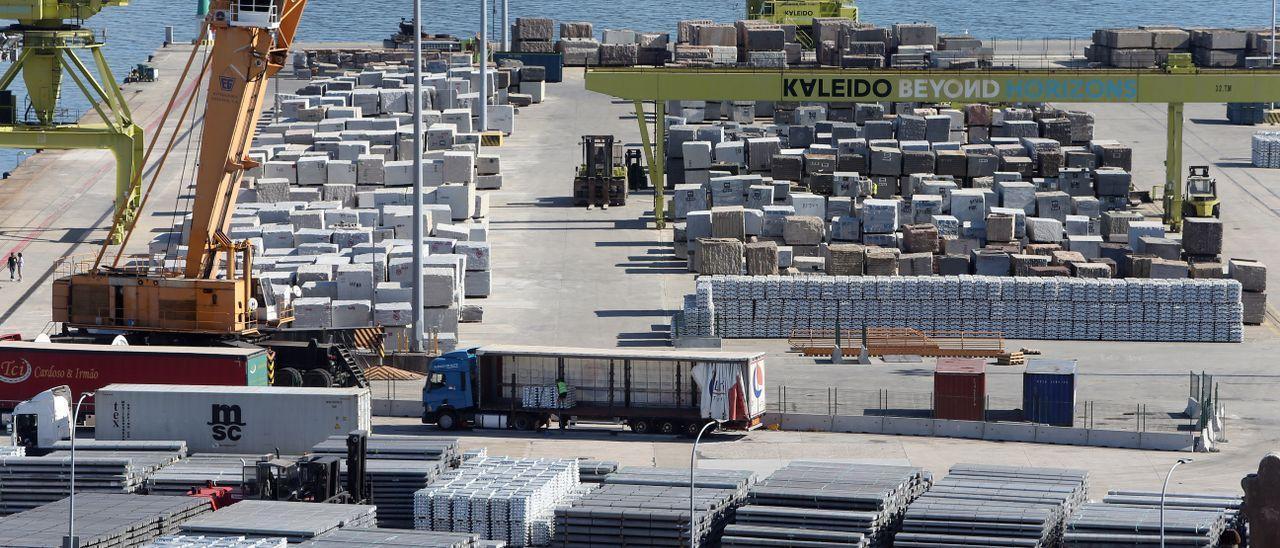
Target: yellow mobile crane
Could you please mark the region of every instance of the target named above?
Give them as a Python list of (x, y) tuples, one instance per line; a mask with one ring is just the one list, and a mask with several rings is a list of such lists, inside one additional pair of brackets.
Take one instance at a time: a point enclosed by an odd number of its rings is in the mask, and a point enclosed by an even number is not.
[[(0, 30), (8, 44), (20, 44), (21, 52), (0, 78), (0, 147), (32, 149), (106, 149), (112, 151), (117, 163), (115, 217), (111, 240), (120, 241), (123, 225), (135, 219), (141, 201), (139, 178), (144, 139), (142, 129), (134, 124), (129, 108), (102, 53), (103, 44), (91, 29), (83, 27), (83, 22), (108, 6), (128, 6), (128, 0), (0, 0), (0, 18), (18, 22)], [(64, 74), (69, 76), (99, 116), (100, 123), (60, 123), (56, 117)], [(20, 73), (26, 86), (30, 105), (21, 112), (10, 88)], [(102, 82), (89, 69), (81, 55), (91, 56)]]
[[(72, 328), (107, 329), (138, 333), (183, 334), (236, 338), (257, 333), (250, 300), (254, 289), (252, 247), (246, 242), (233, 242), (227, 235), (243, 173), (257, 164), (247, 156), (270, 78), (284, 67), (307, 0), (214, 0), (202, 26), (213, 36), (211, 51), (204, 67), (197, 67), (197, 78), (208, 77), (207, 101), (197, 170), (186, 261), (182, 270), (147, 269), (141, 272), (120, 268), (118, 263), (137, 222), (129, 223), (114, 264), (107, 266), (101, 261), (108, 247), (104, 246), (94, 267), (54, 282), (53, 320)], [(191, 71), (195, 58), (194, 49), (181, 78)], [(177, 128), (167, 147), (171, 150), (182, 128)], [(166, 118), (176, 102), (178, 82)]]
[(853, 2), (838, 0), (747, 0), (747, 20), (762, 20), (782, 25), (795, 25), (797, 29), (797, 40), (807, 49), (813, 49), (815, 45), (812, 36), (813, 18), (846, 18), (857, 21), (859, 14), (857, 6)]

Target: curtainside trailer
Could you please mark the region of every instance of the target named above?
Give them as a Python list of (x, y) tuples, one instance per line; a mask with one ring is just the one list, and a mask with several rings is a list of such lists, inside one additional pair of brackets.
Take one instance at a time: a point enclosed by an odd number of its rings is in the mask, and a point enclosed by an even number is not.
[(82, 393), (94, 391), (112, 383), (161, 383), (240, 386), (266, 386), (270, 384), (271, 361), (266, 350), (258, 348), (150, 346), (125, 346), (60, 343), (14, 342), (0, 342), (0, 409), (11, 410), (15, 405), (53, 387), (65, 385), (70, 388), (72, 401), (77, 401)]
[(475, 348), (448, 353), (432, 362), (423, 394), (423, 422), (448, 430), (465, 427), (529, 430), (547, 427), (553, 419), (562, 429), (576, 422), (609, 422), (625, 424), (638, 433), (695, 434), (711, 421), (718, 422), (721, 429), (748, 430), (760, 426), (766, 403), (764, 354), (711, 351), (690, 352), (618, 349), (592, 349), (501, 345)]

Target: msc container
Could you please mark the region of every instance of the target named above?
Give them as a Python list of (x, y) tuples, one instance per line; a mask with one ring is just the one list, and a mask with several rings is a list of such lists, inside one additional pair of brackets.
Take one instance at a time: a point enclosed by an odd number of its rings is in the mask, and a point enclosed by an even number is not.
[(986, 381), (985, 360), (969, 358), (939, 358), (935, 371), (934, 382), (934, 419), (981, 421), (985, 420)]
[(0, 409), (10, 410), (18, 403), (56, 386), (66, 385), (72, 390), (72, 401), (77, 401), (81, 393), (96, 390), (113, 383), (158, 383), (245, 386), (269, 386), (269, 362), (266, 350), (258, 348), (147, 346), (120, 346), (84, 344), (17, 342), (0, 342)]
[(1049, 359), (1030, 359), (1023, 380), (1023, 408), (1025, 420), (1035, 423), (1069, 427), (1074, 426), (1074, 413), (1076, 394), (1076, 384), (1077, 364), (1076, 360)]
[(302, 454), (328, 437), (371, 428), (371, 407), (369, 390), (361, 388), (230, 387), (133, 384), (112, 384), (98, 391), (95, 438), (99, 440), (185, 440), (190, 452), (233, 453), (265, 453), (279, 451), (286, 454)]
[(564, 56), (560, 53), (535, 53), (513, 52), (501, 52), (492, 54), (495, 63), (505, 59), (511, 59), (521, 61), (525, 66), (532, 65), (541, 66), (546, 69), (545, 81), (549, 83), (559, 83), (563, 81)]

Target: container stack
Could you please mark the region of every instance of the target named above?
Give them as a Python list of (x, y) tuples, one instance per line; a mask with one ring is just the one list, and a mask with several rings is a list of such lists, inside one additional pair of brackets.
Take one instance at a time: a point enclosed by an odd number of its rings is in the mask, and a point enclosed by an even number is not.
[(734, 507), (743, 500), (754, 478), (752, 473), (743, 471), (699, 470), (696, 476), (697, 486), (694, 490), (695, 515), (691, 526), (689, 470), (685, 469), (635, 468), (629, 467), (609, 476), (600, 488), (587, 493), (570, 505), (563, 505), (555, 510), (556, 536), (553, 546), (563, 547), (616, 546), (689, 546), (691, 531), (695, 533), (701, 545), (720, 536)]
[(1255, 133), (1252, 139), (1252, 163), (1254, 167), (1280, 169), (1280, 132), (1269, 131)]
[(853, 546), (887, 546), (908, 505), (929, 487), (931, 476), (922, 469), (912, 467), (796, 461), (777, 471), (750, 489), (747, 504), (736, 509), (734, 523), (725, 528), (722, 542), (725, 547), (773, 546), (780, 540), (819, 542), (843, 542)]
[[(77, 534), (82, 548), (96, 548), (140, 546), (162, 535), (174, 533), (183, 522), (212, 513), (212, 507), (207, 499), (163, 496), (146, 497), (127, 494), (88, 493), (77, 490), (75, 505)], [(67, 518), (70, 511), (70, 499), (62, 499), (28, 511), (0, 519), (0, 546), (15, 548), (52, 548), (64, 545), (62, 541), (67, 532)]]
[(298, 548), (342, 548), (358, 546), (362, 548), (401, 548), (409, 546), (424, 548), (472, 548), (486, 545), (475, 535), (460, 533), (448, 533), (382, 528), (374, 529), (352, 528), (343, 528), (320, 536), (298, 545)]
[(192, 535), (245, 536), (254, 537), (285, 538), (291, 543), (300, 543), (337, 529), (346, 527), (365, 528), (376, 527), (377, 507), (369, 505), (320, 504), (313, 503), (245, 500), (183, 523), (180, 528), (183, 534)]
[(243, 480), (243, 467), (265, 459), (267, 455), (240, 455), (200, 454), (186, 457), (174, 463), (152, 473), (147, 478), (145, 492), (151, 495), (183, 496), (192, 489), (208, 486), (229, 486), (239, 490)]
[(937, 482), (907, 509), (900, 533), (895, 536), (894, 546), (907, 548), (959, 543), (976, 546), (1016, 546), (1037, 547), (1054, 546), (1061, 536), (1065, 521), (1087, 498), (1087, 471), (1079, 470), (958, 464), (952, 467), (947, 477)]
[(481, 457), (464, 462), (458, 469), (450, 471), (430, 486), (414, 494), (414, 529), (421, 530), (474, 533), (483, 538), (504, 541), (513, 546), (542, 546), (549, 542), (553, 533), (553, 510), (580, 487), (578, 460), (518, 459), (503, 457)]
[[(1067, 547), (1161, 546), (1159, 512), (1161, 497), (1159, 492), (1134, 492), (1112, 491), (1099, 503), (1086, 503), (1075, 511), (1067, 522), (1063, 540)], [(1240, 496), (1179, 493), (1167, 493), (1164, 500), (1165, 541), (1168, 545), (1217, 547), (1221, 533), (1229, 528), (1243, 531), (1240, 509), (1241, 500)]]
[[(21, 512), (60, 500), (70, 494), (68, 481), (71, 461), (69, 451), (56, 451), (41, 457), (17, 457), (0, 460), (0, 516)], [(76, 493), (88, 492), (111, 493), (134, 493), (142, 487), (148, 475), (179, 460), (179, 452), (84, 451), (78, 452), (76, 462)]]

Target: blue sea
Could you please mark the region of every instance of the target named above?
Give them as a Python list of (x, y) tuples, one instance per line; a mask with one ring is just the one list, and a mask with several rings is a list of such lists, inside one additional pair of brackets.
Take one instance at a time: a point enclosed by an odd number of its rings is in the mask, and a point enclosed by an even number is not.
[[(1045, 0), (988, 0), (979, 3), (968, 0), (886, 0), (859, 3), (864, 20), (884, 25), (900, 22), (930, 22), (938, 25), (942, 33), (968, 33), (984, 39), (1087, 38), (1095, 28), (1142, 25), (1214, 26), (1264, 28), (1271, 22), (1270, 2), (1235, 0), (1193, 3), (1182, 0), (1080, 0), (1069, 2)], [(706, 18), (727, 22), (741, 18), (746, 10), (743, 1), (706, 0), (659, 2), (630, 2), (591, 0), (510, 0), (510, 16), (544, 16), (559, 20), (592, 21), (597, 31), (609, 28), (675, 32), (676, 23), (681, 19)], [(191, 40), (197, 30), (196, 1), (133, 0), (130, 6), (108, 8), (85, 24), (104, 33), (107, 44), (105, 51), (116, 77), (122, 79), (130, 67), (142, 61), (163, 43), (165, 26), (174, 26), (178, 40)], [(312, 0), (307, 7), (299, 38), (303, 41), (379, 41), (393, 32), (400, 19), (412, 15), (412, 2), (380, 0)], [(466, 36), (479, 31), (481, 2), (424, 2), (425, 30)], [(64, 84), (64, 107), (73, 118), (90, 108), (69, 79)], [(25, 153), (0, 149), (0, 171), (9, 171)], [(18, 88), (19, 104), (24, 104), (24, 92)]]

